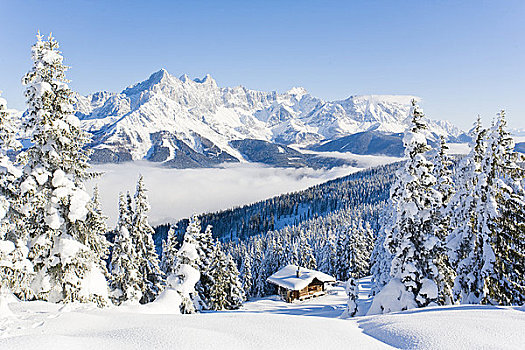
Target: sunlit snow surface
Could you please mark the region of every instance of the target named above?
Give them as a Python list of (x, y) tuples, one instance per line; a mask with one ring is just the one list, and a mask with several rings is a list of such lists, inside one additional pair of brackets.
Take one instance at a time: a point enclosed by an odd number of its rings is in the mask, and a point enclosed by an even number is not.
[[(0, 317), (0, 349), (178, 349), (302, 349), (306, 348), (333, 349), (386, 349), (390, 348), (419, 349), (521, 349), (525, 343), (525, 307), (455, 306), (420, 309), (386, 315), (342, 318), (347, 299), (343, 286), (336, 286), (324, 296), (291, 304), (279, 300), (276, 296), (257, 299), (247, 302), (240, 311), (214, 312), (192, 315), (169, 315), (169, 306), (152, 308), (148, 306), (113, 307), (100, 310), (93, 307), (75, 305), (68, 307), (42, 302), (10, 302), (10, 308), (14, 311), (14, 316)], [(366, 291), (360, 294), (360, 305), (367, 306)], [(361, 286), (367, 287), (370, 279), (363, 279)]]

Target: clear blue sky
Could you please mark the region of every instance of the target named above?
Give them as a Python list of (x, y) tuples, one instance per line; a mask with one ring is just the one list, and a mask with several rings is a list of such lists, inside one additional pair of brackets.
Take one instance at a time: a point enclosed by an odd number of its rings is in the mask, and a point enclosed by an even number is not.
[(120, 91), (126, 86), (144, 79), (161, 67), (178, 76), (185, 73), (193, 77), (210, 73), (221, 86), (243, 85), (254, 89), (284, 91), (294, 86), (303, 86), (312, 94), (328, 100), (339, 99), (358, 94), (414, 94), (424, 98), (423, 107), (428, 116), (435, 119), (448, 119), (463, 128), (469, 128), (479, 112), (487, 124), (500, 108), (507, 109), (511, 127), (525, 128), (525, 1), (282, 1), (73, 1), (34, 1), (0, 0), (0, 89), (11, 107), (21, 109), (25, 106), (20, 79), (30, 67), (30, 46), (34, 43), (37, 30), (46, 33), (52, 32), (60, 43), (68, 65), (72, 67), (68, 74), (73, 89), (83, 94), (102, 90)]

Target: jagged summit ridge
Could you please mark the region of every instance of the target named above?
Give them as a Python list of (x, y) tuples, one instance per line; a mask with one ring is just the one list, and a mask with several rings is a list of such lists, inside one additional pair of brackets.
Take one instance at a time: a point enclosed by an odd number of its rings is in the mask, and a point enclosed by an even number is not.
[[(325, 101), (310, 95), (304, 88), (295, 87), (283, 93), (256, 91), (241, 86), (233, 87), (219, 87), (209, 73), (202, 78), (191, 79), (185, 74), (178, 78), (170, 74), (164, 69), (160, 69), (145, 80), (126, 88), (120, 93), (99, 92), (88, 96), (78, 96), (77, 113), (85, 128), (94, 134), (94, 150), (110, 160), (152, 159), (162, 162), (174, 162), (183, 155), (192, 159), (180, 166), (194, 166), (200, 156), (208, 158), (213, 154), (215, 158), (212, 163), (226, 159), (245, 161), (243, 155), (231, 145), (231, 141), (252, 139), (291, 145), (306, 146), (368, 130), (388, 132), (402, 132), (406, 127), (412, 96), (379, 95), (353, 96), (341, 101)], [(430, 121), (431, 132), (456, 137), (462, 132), (447, 122), (434, 122)]]
[(129, 96), (142, 92), (146, 90), (152, 89), (154, 86), (163, 82), (163, 80), (170, 79), (171, 77), (165, 69), (162, 69), (158, 71), (151, 74), (150, 77), (146, 80), (132, 85), (122, 91), (122, 94)]

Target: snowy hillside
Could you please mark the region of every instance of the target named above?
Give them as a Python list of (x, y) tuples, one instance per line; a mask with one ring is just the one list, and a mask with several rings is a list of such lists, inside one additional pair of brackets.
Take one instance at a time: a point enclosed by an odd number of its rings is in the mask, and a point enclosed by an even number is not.
[(439, 307), (408, 311), (386, 315), (370, 316), (345, 319), (341, 317), (346, 305), (347, 297), (342, 287), (335, 287), (328, 295), (297, 303), (286, 303), (275, 296), (248, 301), (240, 311), (220, 312), (211, 312), (195, 315), (168, 314), (169, 305), (124, 306), (101, 309), (94, 307), (74, 305), (65, 306), (38, 301), (34, 302), (13, 302), (9, 305), (15, 314), (0, 319), (0, 348), (5, 349), (109, 349), (166, 349), (170, 348), (195, 349), (291, 349), (307, 348), (340, 349), (390, 349), (394, 348), (413, 349), (460, 349), (477, 348), (520, 349), (525, 342), (525, 337), (522, 331), (525, 326), (525, 310), (521, 307), (500, 307), (476, 305)]
[[(99, 92), (85, 97), (77, 96), (77, 115), (86, 129), (93, 133), (95, 152), (93, 159), (97, 162), (118, 162), (130, 160), (146, 159), (180, 168), (210, 166), (225, 162), (250, 161), (239, 147), (230, 141), (251, 139), (302, 147), (332, 140), (359, 132), (371, 130), (389, 133), (403, 132), (408, 122), (407, 118), (413, 96), (393, 96), (385, 95), (353, 96), (341, 101), (327, 102), (310, 95), (302, 88), (294, 88), (284, 93), (254, 91), (241, 86), (220, 88), (211, 76), (207, 75), (202, 79), (191, 79), (186, 75), (176, 78), (163, 69), (154, 73), (146, 80), (131, 86), (119, 93)], [(450, 123), (442, 121), (431, 121), (429, 132), (455, 138), (461, 135), (461, 131)]]

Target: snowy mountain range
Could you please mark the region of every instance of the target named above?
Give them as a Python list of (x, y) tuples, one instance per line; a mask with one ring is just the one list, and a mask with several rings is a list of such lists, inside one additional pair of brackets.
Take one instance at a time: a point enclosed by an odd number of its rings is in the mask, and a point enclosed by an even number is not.
[[(252, 161), (260, 146), (261, 152), (272, 153), (270, 157), (255, 157), (269, 159), (267, 164), (281, 166), (314, 166), (319, 163), (313, 156), (292, 150), (318, 146), (356, 133), (371, 132), (388, 135), (403, 132), (407, 125), (411, 100), (418, 97), (383, 95), (353, 96), (341, 101), (327, 101), (311, 96), (304, 88), (294, 88), (284, 93), (256, 91), (241, 87), (219, 87), (210, 75), (192, 80), (186, 75), (177, 78), (162, 69), (152, 74), (147, 80), (126, 88), (120, 93), (99, 92), (86, 96), (77, 96), (77, 114), (84, 128), (93, 134), (93, 161), (101, 163), (144, 159), (179, 168), (212, 166), (220, 163)], [(462, 131), (447, 121), (429, 121), (429, 134), (431, 138), (442, 134), (452, 141), (462, 137)], [(278, 158), (276, 153), (286, 153)], [(331, 159), (324, 158), (329, 165)]]

